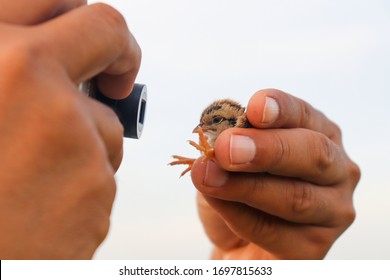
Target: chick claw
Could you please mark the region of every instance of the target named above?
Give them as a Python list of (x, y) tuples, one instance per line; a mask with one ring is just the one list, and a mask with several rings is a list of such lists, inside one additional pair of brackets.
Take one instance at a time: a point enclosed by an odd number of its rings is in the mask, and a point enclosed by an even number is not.
[(195, 162), (195, 159), (191, 158), (188, 158), (176, 155), (171, 156), (176, 160), (169, 163), (169, 165), (174, 166), (172, 165), (186, 164), (189, 166), (181, 173), (180, 177), (181, 177), (191, 170), (194, 162)]
[[(207, 159), (211, 160), (215, 160), (214, 150), (210, 145), (207, 140), (207, 138), (204, 134), (201, 128), (200, 127), (197, 131), (197, 132), (199, 136), (199, 144), (193, 141), (189, 141), (190, 146), (191, 145), (201, 152), (204, 156), (203, 161)], [(180, 177), (181, 177), (191, 170), (194, 163), (196, 159), (184, 157), (176, 155), (171, 156), (176, 160), (169, 163), (169, 165), (173, 166), (174, 165), (185, 164), (189, 166), (181, 173)]]

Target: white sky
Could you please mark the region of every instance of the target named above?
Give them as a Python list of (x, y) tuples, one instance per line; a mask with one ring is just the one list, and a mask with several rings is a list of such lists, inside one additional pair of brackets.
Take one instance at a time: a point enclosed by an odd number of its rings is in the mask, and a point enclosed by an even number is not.
[(360, 165), (363, 175), (354, 196), (357, 220), (339, 239), (328, 254), (327, 259), (390, 259), (390, 190), (389, 185), (390, 149), (389, 114), (390, 96), (390, 2), (385, 0), (299, 1), (277, 0), (270, 1), (260, 0), (221, 1), (213, 0), (124, 0), (103, 1), (121, 10), (143, 51), (143, 60), (138, 81), (148, 85), (148, 104), (144, 131), (141, 140), (126, 140), (123, 164), (117, 175), (118, 189), (109, 236), (96, 255), (96, 259), (208, 259), (211, 246), (204, 234), (196, 212), (195, 190), (188, 175), (179, 180), (180, 167), (167, 167), (171, 153), (196, 157), (198, 153), (187, 144), (186, 140), (195, 138), (191, 133), (203, 108), (216, 99), (223, 97), (229, 97), (246, 104), (252, 94), (259, 89), (271, 87), (281, 89), (306, 100), (341, 126), (346, 149), (351, 158)]

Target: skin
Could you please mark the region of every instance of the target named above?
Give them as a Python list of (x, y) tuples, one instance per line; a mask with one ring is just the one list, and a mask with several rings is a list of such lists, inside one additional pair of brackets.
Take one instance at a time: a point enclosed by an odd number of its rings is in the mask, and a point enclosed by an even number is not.
[[(304, 101), (278, 90), (268, 89), (256, 92), (249, 101), (247, 108), (247, 116), (254, 128), (234, 128), (223, 131), (215, 142), (215, 150), (216, 164), (199, 158), (193, 165), (191, 175), (194, 184), (199, 191), (198, 196), (199, 213), (206, 232), (215, 247), (212, 255), (213, 259), (320, 259), (324, 258), (334, 242), (351, 224), (355, 217), (352, 196), (360, 177), (359, 167), (349, 159), (342, 145), (340, 129), (323, 114)], [(232, 163), (230, 144), (234, 135), (246, 136), (253, 140), (255, 154), (250, 161), (238, 164)], [(278, 102), (279, 112), (271, 122), (262, 122), (267, 96)]]
[(106, 95), (113, 98), (126, 97), (131, 90), (140, 65), (141, 53), (139, 46), (129, 31), (122, 16), (113, 8), (103, 4), (86, 6), (84, 1), (68, 0), (46, 1), (12, 1), (0, 0), (0, 120), (0, 259), (87, 259), (92, 257), (96, 249), (106, 236), (116, 187), (114, 175), (120, 164), (122, 157), (123, 128), (114, 113), (103, 105), (79, 93), (77, 86), (80, 82), (98, 75), (98, 84)]

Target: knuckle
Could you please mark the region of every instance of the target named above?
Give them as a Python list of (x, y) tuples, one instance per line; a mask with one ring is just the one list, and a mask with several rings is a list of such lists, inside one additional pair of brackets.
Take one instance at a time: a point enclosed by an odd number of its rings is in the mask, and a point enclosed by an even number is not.
[(309, 104), (302, 100), (299, 100), (300, 108), (300, 114), (298, 123), (298, 127), (308, 127), (313, 118), (312, 113), (313, 115), (313, 109)]
[(288, 196), (291, 200), (290, 204), (291, 206), (291, 210), (293, 214), (301, 215), (306, 213), (312, 208), (313, 202), (313, 189), (308, 185), (300, 183), (300, 184), (296, 183), (292, 188), (293, 194), (292, 196)]
[[(48, 100), (47, 99), (48, 104), (46, 105), (50, 106), (50, 113), (53, 119), (56, 119), (57, 121), (69, 123), (77, 121), (82, 117), (80, 115), (82, 107), (80, 103), (80, 99), (77, 93), (68, 92), (65, 94), (59, 93), (59, 96), (54, 96)], [(55, 95), (54, 91), (52, 95)]]
[(275, 138), (273, 142), (276, 146), (273, 150), (273, 156), (272, 154), (273, 161), (273, 165), (276, 166), (280, 165), (283, 162), (291, 157), (291, 152), (292, 154), (291, 148), (289, 143), (290, 143), (287, 139), (280, 134), (276, 133), (274, 136)]
[(109, 24), (114, 30), (122, 29), (126, 29), (127, 31), (127, 27), (125, 19), (121, 13), (111, 6), (107, 4), (101, 3), (97, 3), (90, 6), (94, 9), (94, 11), (97, 15), (95, 16), (99, 19), (104, 19), (108, 25)]
[(85, 232), (88, 236), (89, 240), (98, 246), (105, 238), (107, 236), (110, 225), (110, 216), (116, 189), (116, 185), (112, 173), (101, 160), (96, 160), (98, 159), (90, 156), (90, 160), (84, 164), (84, 170), (82, 179), (85, 183), (82, 188), (78, 190), (78, 199), (75, 199), (75, 207), (81, 207), (80, 216), (83, 217), (83, 227)]
[(22, 80), (22, 79), (26, 79), (34, 74), (34, 72), (40, 64), (39, 63), (40, 59), (41, 49), (38, 44), (30, 43), (27, 39), (26, 41), (14, 40), (13, 42), (2, 48), (0, 58), (0, 67), (7, 71), (2, 71), (3, 81), (9, 80), (14, 81), (15, 78)]
[(342, 138), (342, 131), (340, 127), (335, 123), (331, 121), (329, 121), (329, 125), (330, 129), (329, 138), (334, 141), (338, 143), (340, 143)]
[(315, 161), (315, 165), (319, 173), (320, 174), (324, 172), (326, 170), (334, 163), (336, 155), (336, 147), (331, 140), (324, 135), (322, 134), (317, 134), (315, 134), (320, 136), (316, 138), (313, 134), (314, 139), (312, 141), (314, 147), (313, 151), (314, 150), (317, 156)]
[(110, 225), (109, 213), (107, 211), (101, 210), (95, 210), (95, 212), (91, 213), (90, 212), (88, 223), (85, 225), (88, 229), (88, 224), (92, 235), (94, 236), (94, 240), (96, 241), (97, 245), (101, 243), (106, 237), (108, 233)]
[(107, 106), (95, 100), (91, 100), (94, 102), (96, 102), (96, 104), (100, 105), (99, 111), (100, 109), (102, 114), (107, 118), (111, 120), (117, 120), (118, 118), (114, 110)]
[(347, 226), (350, 226), (354, 221), (356, 217), (356, 212), (354, 208), (351, 203), (351, 206), (346, 209), (344, 215), (344, 220)]
[[(89, 188), (86, 187), (84, 193), (84, 199), (88, 199), (91, 198), (95, 201), (103, 201), (104, 203), (99, 204), (104, 211), (101, 212), (103, 215), (111, 208), (112, 202), (115, 196), (116, 190), (116, 184), (113, 172), (111, 168), (106, 164), (105, 156), (98, 152), (87, 160), (89, 164), (88, 164), (86, 168), (88, 172), (89, 171), (87, 176), (89, 184)], [(96, 172), (97, 169), (100, 172)]]
[(134, 62), (134, 68), (139, 69), (140, 65), (141, 65), (142, 55), (142, 51), (140, 47), (134, 37), (132, 37), (131, 44), (131, 48), (133, 52), (134, 59), (133, 64)]
[(356, 217), (356, 211), (353, 205), (353, 202), (351, 192), (348, 188), (338, 192), (338, 194), (334, 201), (335, 206), (334, 207), (334, 215), (332, 215), (332, 219), (328, 221), (328, 224), (335, 227), (339, 227), (344, 230), (351, 225), (354, 221)]
[(313, 228), (313, 229), (307, 231), (305, 234), (308, 241), (307, 251), (307, 255), (313, 256), (310, 258), (313, 259), (323, 259), (326, 255), (329, 250), (330, 247), (334, 242), (337, 237), (338, 236), (333, 233), (324, 232), (323, 228)]
[[(258, 243), (264, 242), (270, 244), (275, 244), (277, 241), (278, 243), (279, 235), (277, 232), (277, 227), (275, 227), (275, 222), (274, 218), (270, 215), (263, 215), (263, 217), (255, 220), (252, 224), (248, 225), (249, 234), (255, 241), (255, 242), (259, 239), (260, 235), (262, 240)], [(244, 229), (241, 238), (245, 239), (247, 234)]]
[(341, 129), (336, 123), (332, 122), (331, 121), (332, 128), (334, 132), (334, 135), (341, 138), (342, 134), (342, 130)]
[[(86, 139), (92, 139), (94, 136), (90, 132), (92, 125), (90, 121), (86, 116), (85, 107), (82, 101), (82, 96), (78, 91), (67, 90), (64, 92), (53, 89), (50, 96), (46, 97), (41, 97), (39, 106), (46, 109), (35, 115), (35, 118), (38, 125), (43, 136), (47, 138), (46, 141), (52, 139), (58, 143), (58, 147), (61, 145), (67, 145), (72, 143), (72, 148), (79, 149), (85, 146)], [(81, 138), (88, 135), (88, 138)], [(91, 145), (88, 150), (92, 149)], [(66, 142), (65, 139), (69, 139)]]
[(110, 221), (108, 217), (106, 218), (101, 220), (99, 224), (99, 228), (98, 229), (96, 239), (97, 237), (97, 243), (99, 244), (104, 241), (108, 233), (110, 225)]
[(110, 134), (115, 138), (122, 140), (122, 137), (124, 133), (124, 128), (120, 121), (119, 121), (118, 117), (114, 111), (109, 107), (100, 103), (100, 102), (94, 100), (90, 100), (97, 103), (95, 104), (98, 104), (100, 114), (104, 116), (104, 117), (110, 125)]
[(352, 182), (354, 189), (360, 180), (361, 176), (361, 171), (358, 165), (351, 161), (348, 168), (348, 174), (349, 174), (352, 181)]
[(338, 215), (336, 219), (334, 219), (333, 224), (342, 228), (345, 229), (351, 225), (354, 221), (356, 217), (356, 212), (353, 206), (352, 202), (346, 203), (344, 200), (342, 206), (339, 207), (339, 210)]
[(258, 197), (262, 197), (263, 195), (263, 193), (266, 187), (266, 180), (263, 179), (265, 178), (263, 174), (256, 174), (251, 182), (245, 190), (245, 194), (243, 196), (242, 202), (248, 200), (248, 198)]

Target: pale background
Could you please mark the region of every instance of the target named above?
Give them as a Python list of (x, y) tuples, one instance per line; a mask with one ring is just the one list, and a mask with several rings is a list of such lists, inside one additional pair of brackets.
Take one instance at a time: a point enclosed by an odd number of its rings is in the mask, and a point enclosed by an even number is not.
[(353, 198), (358, 215), (355, 222), (335, 243), (328, 255), (327, 259), (390, 259), (390, 190), (389, 186), (390, 148), (389, 116), (390, 108), (390, 2), (385, 0), (292, 1), (284, 0), (263, 1), (171, 0), (103, 1), (110, 4), (122, 12), (143, 51), (143, 62), (137, 81), (147, 84), (149, 92), (145, 128), (141, 140), (125, 140), (125, 152), (122, 166), (117, 175), (118, 189), (112, 217), (112, 226), (108, 237), (96, 254), (95, 259), (208, 259), (211, 247), (198, 219), (195, 201), (195, 191), (189, 176), (179, 179), (182, 168), (166, 166), (174, 153), (195, 157), (199, 154), (186, 143), (187, 139), (197, 139), (191, 133), (203, 108), (216, 98), (229, 97), (246, 104), (252, 94), (259, 89), (272, 87), (284, 90), (306, 100), (341, 126), (347, 152), (361, 167), (363, 175)]

